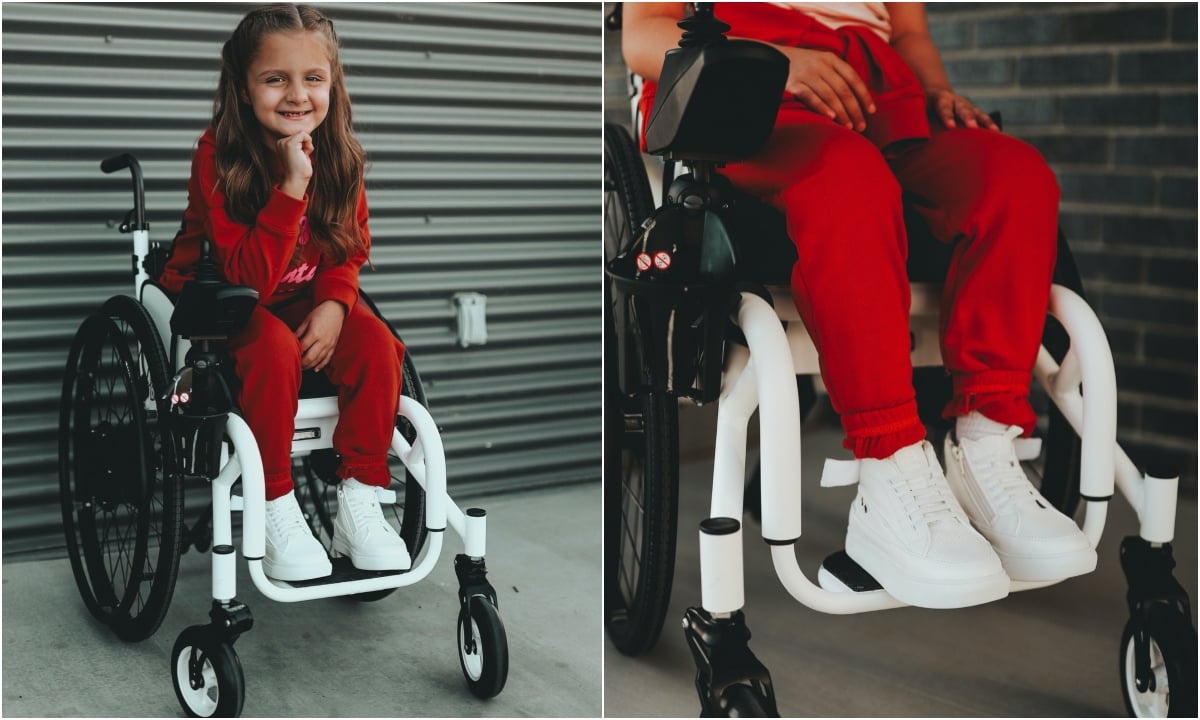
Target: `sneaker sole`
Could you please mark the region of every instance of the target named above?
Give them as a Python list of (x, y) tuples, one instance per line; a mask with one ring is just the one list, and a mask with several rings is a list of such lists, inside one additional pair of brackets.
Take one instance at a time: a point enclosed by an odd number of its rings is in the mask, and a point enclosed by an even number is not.
[(881, 549), (871, 540), (848, 531), (845, 549), (848, 555), (876, 579), (891, 596), (911, 606), (935, 609), (951, 609), (983, 604), (1004, 598), (1009, 594), (1011, 583), (1009, 576), (1004, 572), (984, 577), (960, 580), (920, 578), (901, 572), (890, 555)]
[(347, 544), (335, 538), (332, 543), (332, 557), (348, 557), (354, 567), (360, 570), (381, 571), (406, 571), (411, 569), (411, 560), (407, 555), (407, 551), (400, 559), (394, 556), (368, 557), (354, 554)]
[(993, 546), (997, 553), (1006, 572), (1013, 580), (1026, 581), (1058, 581), (1090, 573), (1096, 569), (1098, 560), (1097, 552), (1091, 548), (1050, 555), (1018, 555), (1003, 552)]
[(291, 582), (311, 580), (326, 577), (332, 574), (332, 565), (327, 559), (323, 565), (316, 567), (310, 564), (300, 565), (281, 565), (273, 563), (263, 558), (263, 571), (268, 578), (286, 582)]

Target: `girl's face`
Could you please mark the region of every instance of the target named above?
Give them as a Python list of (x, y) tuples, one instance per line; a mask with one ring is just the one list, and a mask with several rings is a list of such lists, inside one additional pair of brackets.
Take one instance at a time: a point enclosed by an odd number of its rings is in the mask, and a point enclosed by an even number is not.
[(332, 84), (332, 71), (325, 39), (316, 32), (299, 31), (272, 33), (264, 36), (247, 74), (247, 99), (262, 130), (264, 141), (273, 146), (280, 139), (304, 131), (311, 134), (326, 118)]

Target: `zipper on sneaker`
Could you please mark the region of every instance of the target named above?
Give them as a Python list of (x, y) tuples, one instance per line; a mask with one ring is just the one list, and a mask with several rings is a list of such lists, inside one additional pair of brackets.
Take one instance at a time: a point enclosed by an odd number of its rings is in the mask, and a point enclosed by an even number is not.
[(986, 519), (990, 522), (995, 516), (996, 512), (986, 494), (979, 486), (979, 482), (970, 472), (970, 467), (965, 458), (965, 453), (958, 444), (952, 447), (957, 462), (962, 485), (979, 515), (987, 515)]

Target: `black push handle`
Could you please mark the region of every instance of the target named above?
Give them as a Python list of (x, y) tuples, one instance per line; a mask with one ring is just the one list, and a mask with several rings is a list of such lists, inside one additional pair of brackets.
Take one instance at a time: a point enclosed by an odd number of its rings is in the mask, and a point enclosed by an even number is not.
[(121, 228), (123, 233), (132, 230), (148, 230), (145, 217), (144, 183), (140, 165), (133, 155), (126, 153), (104, 159), (100, 166), (103, 173), (112, 173), (128, 167), (132, 176), (134, 197), (133, 224), (128, 223)]

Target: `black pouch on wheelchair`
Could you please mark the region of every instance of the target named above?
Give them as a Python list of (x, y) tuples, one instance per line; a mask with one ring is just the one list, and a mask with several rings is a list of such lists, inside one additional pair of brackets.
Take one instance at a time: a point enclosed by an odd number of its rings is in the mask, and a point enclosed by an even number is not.
[(221, 466), (221, 452), (226, 420), (234, 405), (232, 392), (219, 366), (199, 368), (189, 366), (177, 375), (170, 397), (171, 411), (167, 419), (176, 443), (176, 454), (181, 469), (188, 474), (214, 478)]
[(722, 40), (698, 47), (681, 47), (667, 52), (646, 134), (647, 150), (652, 154), (719, 162), (728, 162), (749, 157), (760, 149), (772, 130), (786, 82), (788, 62), (785, 56), (762, 43), (738, 40)]
[(179, 444), (179, 458), (185, 472), (212, 477), (219, 470), (223, 432), (228, 414), (233, 410), (234, 400), (228, 381), (222, 374), (226, 369), (224, 344), (227, 340), (240, 332), (249, 320), (257, 303), (258, 293), (251, 288), (226, 283), (216, 275), (205, 248), (202, 259), (198, 264), (195, 279), (185, 284), (176, 302), (170, 321), (171, 332), (194, 341), (185, 361), (186, 367), (176, 376), (170, 399), (172, 411), (170, 417), (173, 433)]
[(613, 280), (614, 319), (618, 336), (625, 339), (618, 369), (623, 389), (648, 388), (690, 398), (699, 403), (709, 402), (719, 397), (726, 323), (734, 303), (733, 274), (736, 260), (731, 240), (719, 215), (709, 210), (691, 210), (676, 204), (655, 211), (631, 245), (609, 263), (606, 271)]

